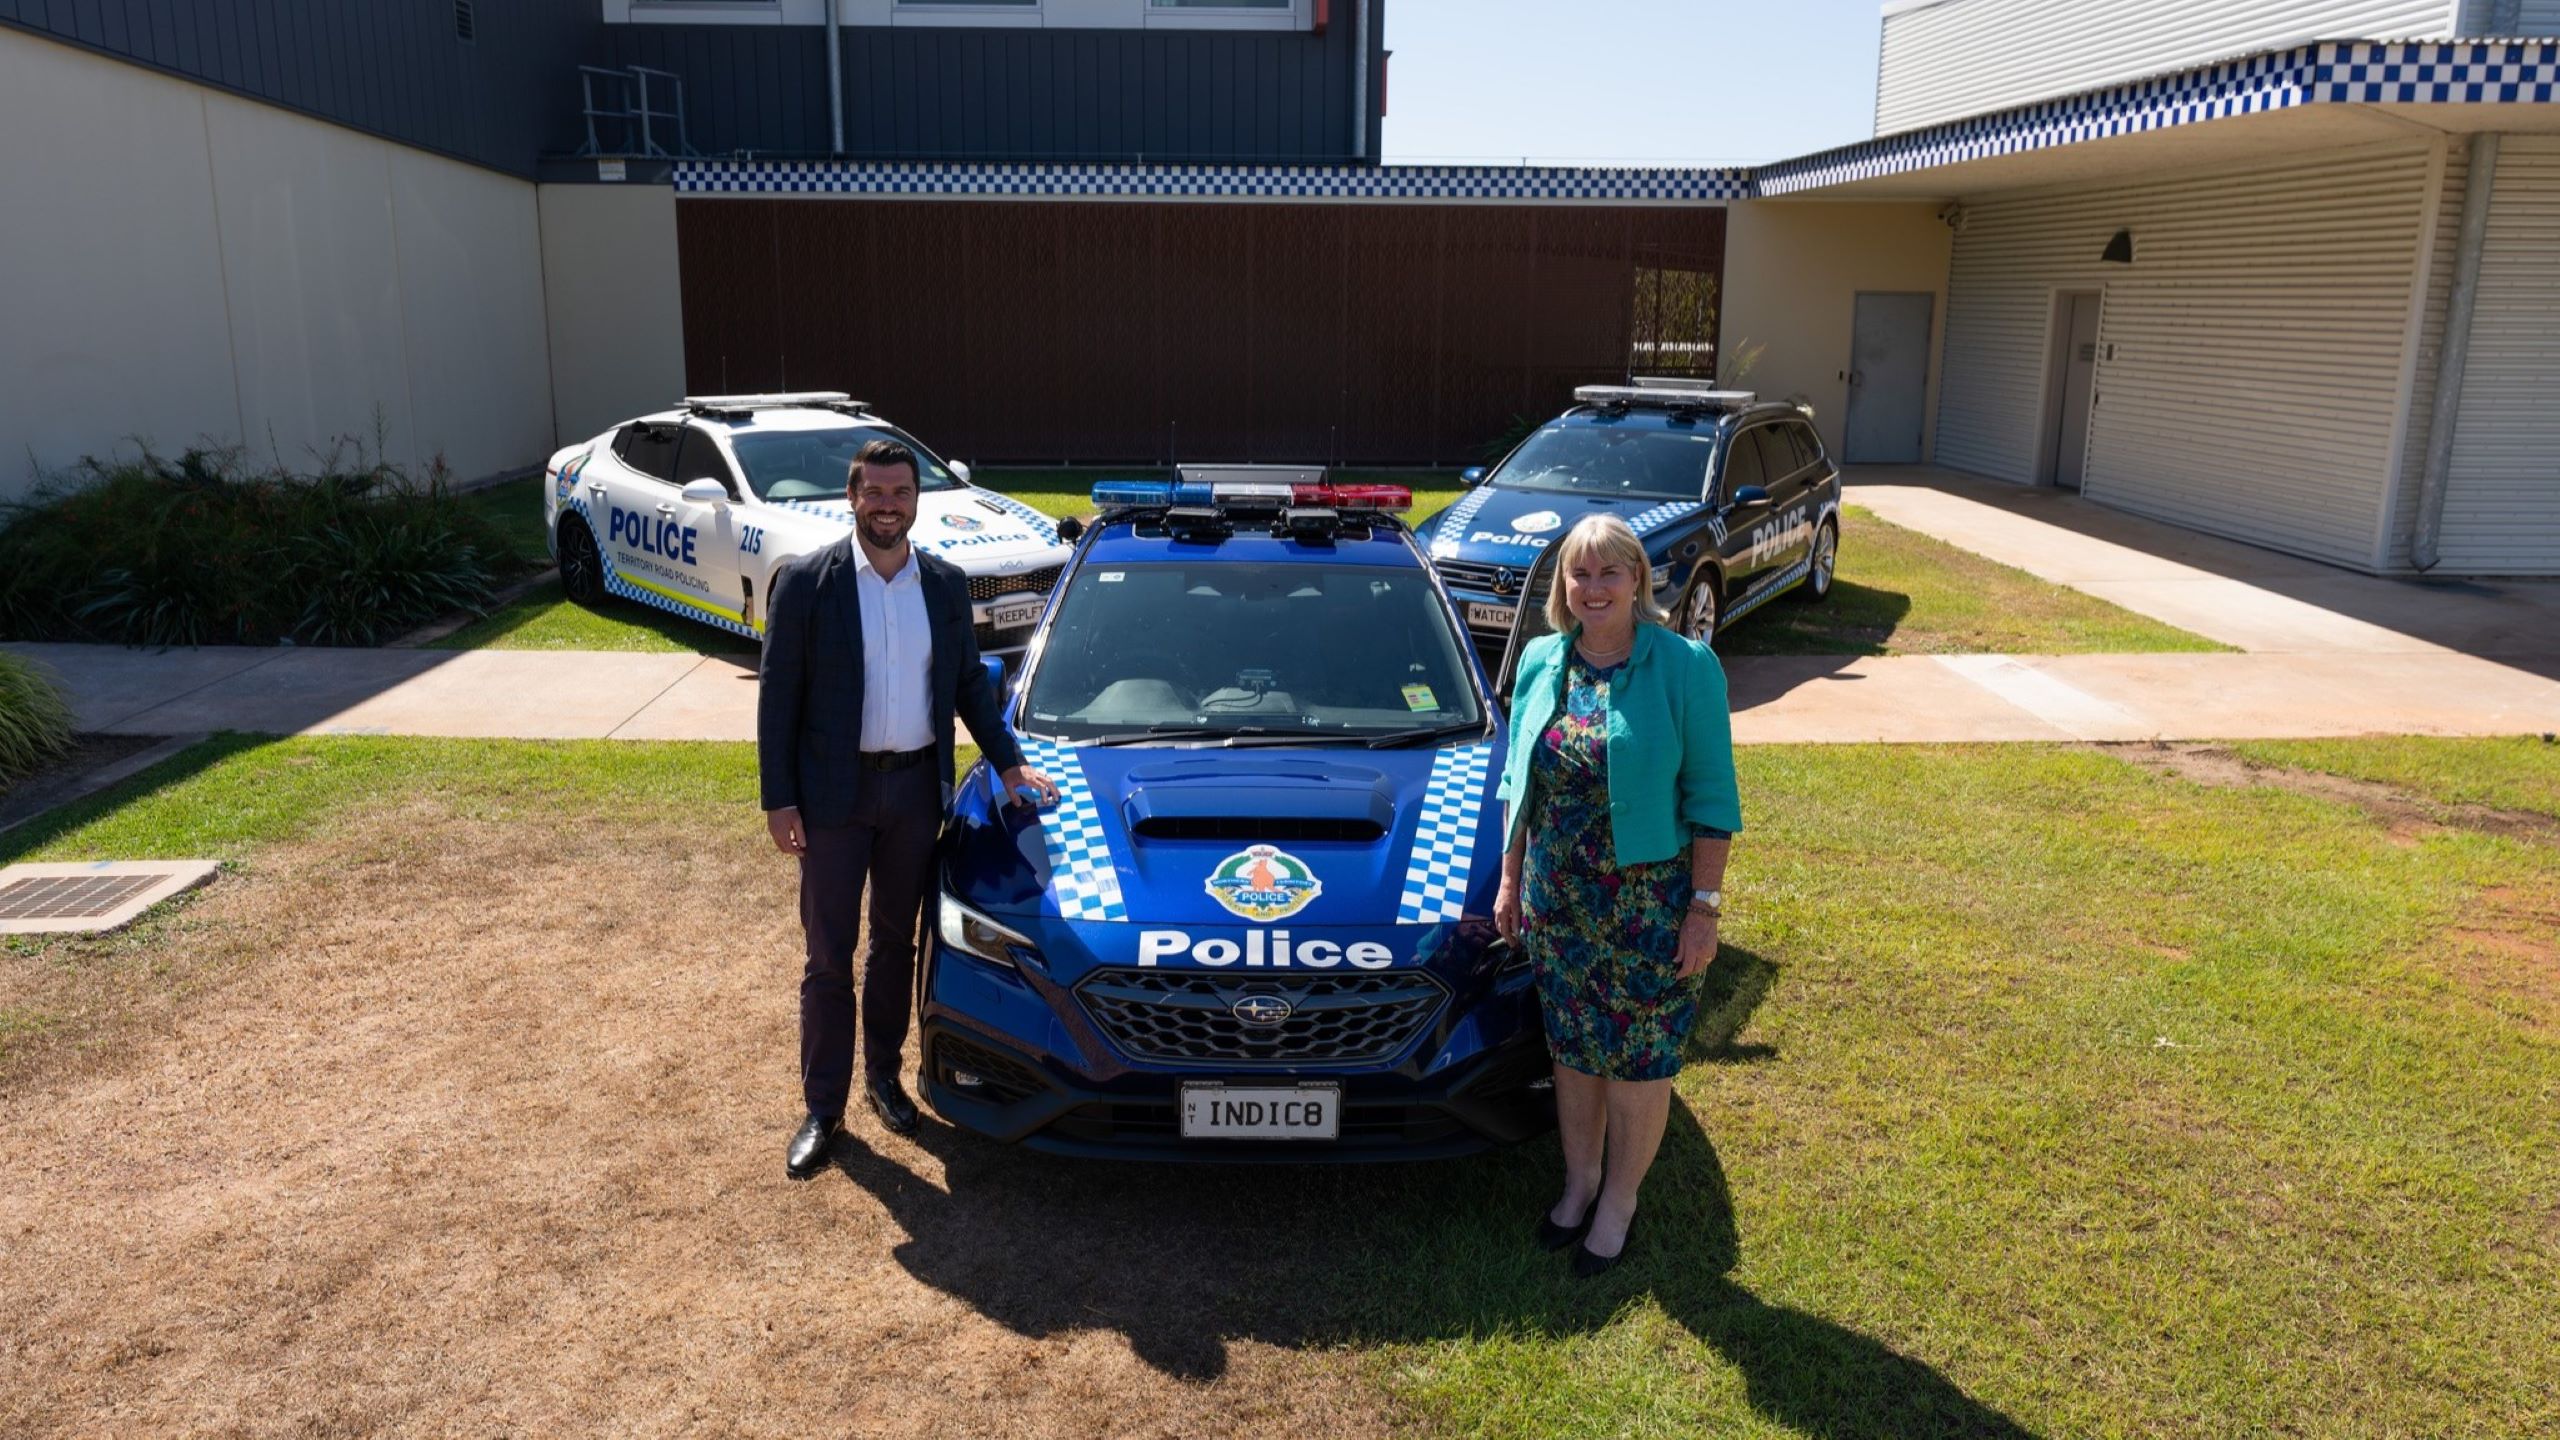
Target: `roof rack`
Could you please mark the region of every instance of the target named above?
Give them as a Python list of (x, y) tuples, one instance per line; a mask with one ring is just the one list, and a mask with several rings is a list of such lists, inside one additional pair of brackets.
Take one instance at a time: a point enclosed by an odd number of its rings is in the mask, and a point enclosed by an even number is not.
[(1716, 389), (1713, 381), (1665, 377), (1634, 377), (1628, 385), (1589, 385), (1578, 387), (1573, 394), (1577, 403), (1607, 406), (1643, 405), (1682, 409), (1738, 410), (1755, 402), (1757, 392)]
[(760, 410), (798, 408), (834, 410), (849, 414), (859, 414), (868, 411), (867, 402), (854, 400), (845, 392), (781, 392), (725, 395), (685, 396), (682, 406), (693, 415), (709, 418), (733, 418), (749, 415)]

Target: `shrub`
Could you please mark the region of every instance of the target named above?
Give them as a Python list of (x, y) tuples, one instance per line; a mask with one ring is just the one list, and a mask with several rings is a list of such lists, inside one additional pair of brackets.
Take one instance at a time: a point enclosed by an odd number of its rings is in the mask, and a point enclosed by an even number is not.
[(67, 752), (71, 745), (72, 713), (54, 686), (32, 661), (0, 651), (0, 785), (12, 782), (45, 762)]
[(173, 463), (152, 455), (111, 465), (91, 460), (42, 485), (30, 500), (12, 507), (0, 535), (0, 636), (160, 646), (237, 643), (377, 644), (448, 612), (484, 608), (495, 585), (521, 567), (502, 533), (454, 496), (438, 472), (421, 481), (388, 464), (324, 466), (321, 474), (244, 473), (234, 455), (192, 449)]

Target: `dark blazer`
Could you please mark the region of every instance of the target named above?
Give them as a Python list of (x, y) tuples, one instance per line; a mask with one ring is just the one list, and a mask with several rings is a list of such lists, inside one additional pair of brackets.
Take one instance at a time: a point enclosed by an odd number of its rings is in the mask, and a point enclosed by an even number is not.
[[(758, 735), (761, 805), (767, 811), (797, 806), (809, 828), (837, 828), (850, 822), (865, 773), (859, 761), (864, 669), (855, 540), (849, 535), (833, 545), (786, 563), (775, 575), (769, 595), (760, 676)], [(1021, 752), (1002, 719), (1001, 702), (981, 663), (965, 577), (957, 567), (915, 546), (909, 562), (918, 565), (931, 629), (930, 704), (938, 768), (947, 800), (954, 759), (954, 714), (964, 720), (987, 760), (1001, 771), (1023, 763)]]

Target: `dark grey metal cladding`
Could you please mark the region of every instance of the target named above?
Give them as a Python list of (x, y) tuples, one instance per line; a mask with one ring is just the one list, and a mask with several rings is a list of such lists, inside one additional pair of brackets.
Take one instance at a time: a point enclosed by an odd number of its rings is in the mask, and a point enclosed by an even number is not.
[(0, 23), (92, 51), (414, 146), (528, 177), (545, 142), (576, 122), (574, 66), (596, 49), (603, 26), (597, 0), (479, 0), (471, 6), (475, 38), (465, 42), (458, 35), (453, 0), (0, 0)]
[[(1354, 161), (1352, 26), (1338, 13), (1326, 32), (878, 27), (850, 27), (843, 31), (847, 153), (865, 160), (1332, 162)], [(683, 76), (690, 141), (704, 155), (824, 156), (828, 149), (824, 31), (817, 26), (643, 25), (607, 26), (600, 64), (650, 66)], [(554, 133), (553, 151), (574, 149), (575, 134)], [(1373, 84), (1379, 15), (1371, 14)]]

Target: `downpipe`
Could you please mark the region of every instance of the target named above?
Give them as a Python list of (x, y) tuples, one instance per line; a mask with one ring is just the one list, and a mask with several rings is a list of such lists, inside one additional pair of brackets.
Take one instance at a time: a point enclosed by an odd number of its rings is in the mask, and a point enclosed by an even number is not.
[(2440, 532), (2456, 433), (2501, 137), (2495, 132), (2479, 132), (2470, 137), (2464, 197), (2433, 396), (2417, 508), (2409, 547), (2412, 566), (2423, 573), (2440, 562)]

